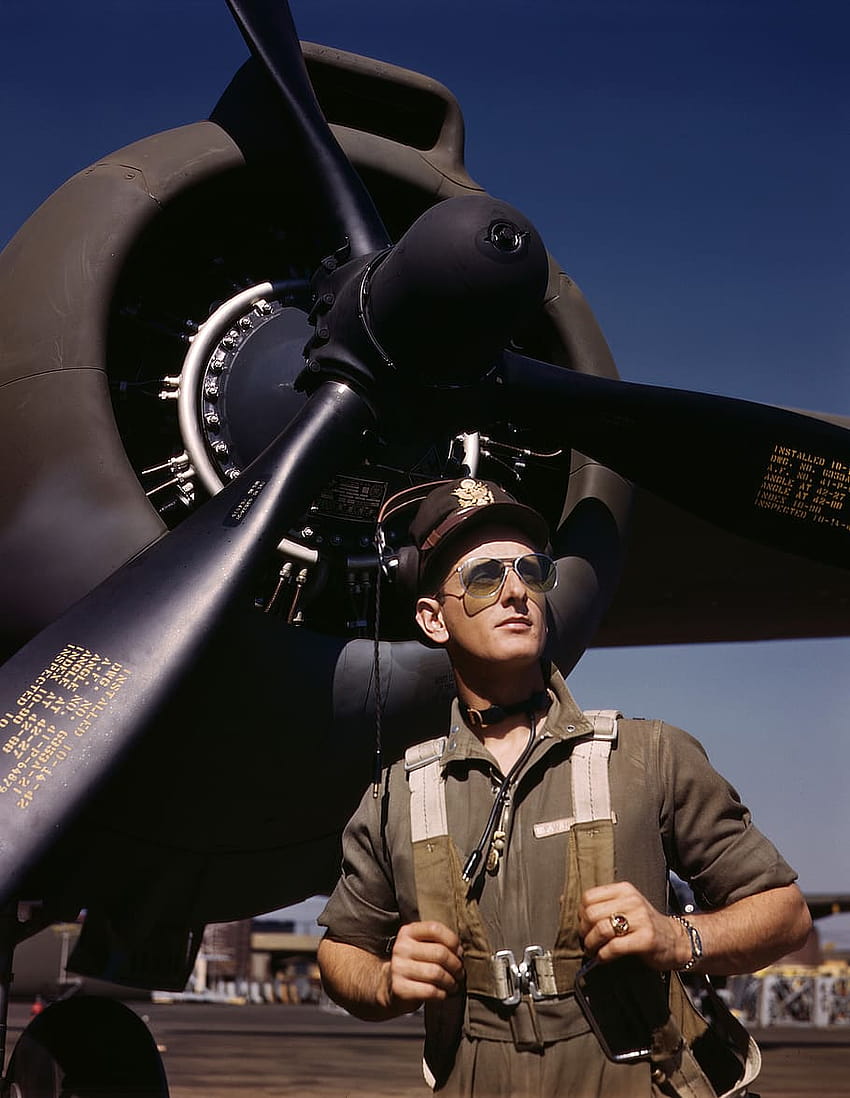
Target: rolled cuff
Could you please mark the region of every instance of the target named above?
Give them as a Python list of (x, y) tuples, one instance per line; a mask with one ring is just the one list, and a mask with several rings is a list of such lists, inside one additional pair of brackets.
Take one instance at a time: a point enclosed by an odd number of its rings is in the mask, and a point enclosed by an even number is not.
[(702, 906), (712, 909), (720, 908), (752, 895), (791, 884), (797, 879), (797, 874), (768, 839), (755, 827), (749, 824), (723, 851), (710, 865), (689, 881)]
[(319, 925), (326, 927), (326, 936), (336, 941), (355, 946), (381, 957), (386, 956), (390, 951), (399, 927), (398, 913), (384, 910), (368, 903), (351, 888), (346, 879), (342, 878), (317, 920)]

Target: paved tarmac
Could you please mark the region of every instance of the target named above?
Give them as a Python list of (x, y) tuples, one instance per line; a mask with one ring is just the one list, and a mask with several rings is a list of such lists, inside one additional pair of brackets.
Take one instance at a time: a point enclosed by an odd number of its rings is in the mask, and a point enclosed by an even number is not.
[[(424, 1098), (431, 1093), (420, 1079), (422, 1021), (416, 1016), (379, 1024), (363, 1023), (340, 1012), (314, 1006), (181, 1004), (130, 1003), (146, 1021), (162, 1051), (172, 1098)], [(764, 1067), (757, 1089), (762, 1098), (846, 1098), (850, 1093), (850, 1026), (829, 1029), (777, 1028), (755, 1032), (764, 1056)], [(10, 1048), (27, 1019), (28, 1006), (14, 1003), (10, 1015)]]

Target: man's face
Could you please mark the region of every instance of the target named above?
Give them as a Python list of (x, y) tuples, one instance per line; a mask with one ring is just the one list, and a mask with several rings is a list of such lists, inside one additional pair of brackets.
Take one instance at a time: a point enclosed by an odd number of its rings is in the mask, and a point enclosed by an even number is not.
[(458, 544), (459, 553), (443, 581), (434, 599), (420, 599), (417, 609), (417, 620), (428, 636), (445, 645), (455, 665), (477, 662), (523, 667), (539, 662), (546, 639), (545, 595), (528, 590), (513, 568), (508, 568), (503, 583), (497, 592), (485, 598), (474, 598), (464, 589), (457, 569), (473, 558), (493, 558), (510, 562), (520, 556), (538, 551), (521, 533), (509, 527), (494, 526), (479, 529)]

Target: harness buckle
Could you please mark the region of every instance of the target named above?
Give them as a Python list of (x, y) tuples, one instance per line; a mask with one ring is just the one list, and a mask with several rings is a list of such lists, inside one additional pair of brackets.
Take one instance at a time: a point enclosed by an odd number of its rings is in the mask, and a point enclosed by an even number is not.
[(535, 1001), (556, 997), (558, 992), (554, 971), (552, 952), (537, 945), (527, 946), (524, 952), (524, 959), (522, 967), (524, 969), (528, 992)]
[(518, 1005), (524, 995), (528, 995), (535, 1001), (557, 997), (558, 993), (551, 951), (536, 945), (532, 945), (525, 948), (522, 961), (518, 964), (512, 950), (506, 949), (497, 951), (493, 956), (493, 971), (496, 996), (506, 1006)]
[(593, 739), (612, 742), (616, 742), (618, 738), (618, 721), (623, 714), (616, 710), (586, 710), (583, 714), (593, 727)]
[(520, 1002), (522, 994), (522, 983), (523, 977), (512, 950), (503, 949), (496, 952), (493, 956), (493, 971), (496, 996), (504, 1005), (515, 1005)]

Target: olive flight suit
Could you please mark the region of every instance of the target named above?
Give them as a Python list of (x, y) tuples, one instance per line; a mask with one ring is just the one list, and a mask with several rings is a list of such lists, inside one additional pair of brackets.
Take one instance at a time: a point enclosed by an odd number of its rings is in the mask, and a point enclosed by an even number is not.
[[(702, 908), (721, 908), (748, 895), (792, 883), (796, 874), (753, 824), (734, 790), (710, 765), (700, 744), (686, 733), (662, 722), (621, 719), (608, 766), (613, 823), (615, 879), (631, 882), (660, 912), (667, 912), (668, 869), (689, 881)], [(519, 1025), (516, 1010), (487, 995), (463, 994), (426, 1008), (426, 1046), (442, 1043), (453, 1062), (449, 1072), (435, 1071), (440, 1094), (486, 1098), (647, 1098), (654, 1092), (648, 1063), (616, 1064), (607, 1059), (569, 988), (559, 988), (560, 995), (532, 1004), (534, 1041), (527, 1040), (527, 1018)], [(530, 945), (551, 949), (567, 923), (575, 929), (577, 881), (569, 881), (569, 835), (572, 823), (571, 755), (575, 745), (590, 735), (593, 728), (573, 700), (560, 674), (553, 672), (550, 682), (551, 705), (534, 751), (516, 779), (501, 826), (506, 834), (503, 851), (481, 875), (477, 909), (489, 947), (521, 959)], [(420, 918), (414, 869), (408, 777), (403, 760), (389, 768), (380, 799), (367, 792), (344, 832), (342, 877), (319, 920), (330, 937), (386, 958), (399, 927)], [(503, 776), (493, 758), (463, 721), (456, 702), (440, 764), (444, 771), (448, 832), (462, 860), (476, 847)]]

